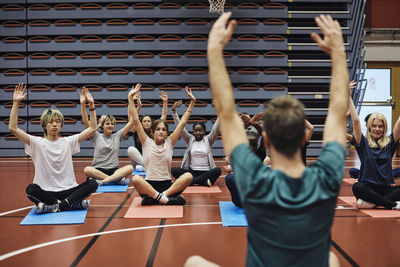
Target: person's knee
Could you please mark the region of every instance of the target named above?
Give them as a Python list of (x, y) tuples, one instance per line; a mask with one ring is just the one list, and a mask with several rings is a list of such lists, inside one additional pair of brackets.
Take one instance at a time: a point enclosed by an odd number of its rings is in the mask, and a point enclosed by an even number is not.
[(97, 184), (96, 180), (92, 179), (88, 179), (87, 182), (87, 184), (91, 192), (95, 192), (96, 191), (98, 187), (98, 182)]
[(330, 250), (329, 257), (329, 267), (340, 267), (340, 263), (338, 257), (331, 251)]
[(144, 179), (142, 177), (138, 175), (134, 175), (132, 178), (132, 181), (134, 185), (135, 185), (143, 181)]
[(183, 174), (178, 178), (181, 180), (183, 180), (190, 183), (190, 181), (191, 183), (193, 179), (193, 175), (189, 172), (187, 172)]
[(133, 172), (134, 169), (132, 165), (128, 165), (124, 168), (126, 168), (126, 172), (129, 174)]
[(190, 256), (187, 260), (184, 265), (184, 267), (217, 267), (220, 265), (216, 265), (216, 264), (205, 259), (200, 256), (196, 255), (192, 256)]
[(218, 177), (222, 174), (222, 170), (219, 168), (217, 167), (213, 169), (216, 175), (216, 177)]
[(35, 192), (39, 190), (40, 190), (40, 186), (36, 184), (29, 184), (26, 188), (26, 194), (29, 195), (33, 195), (34, 193)]
[(84, 171), (85, 175), (89, 176), (91, 174), (91, 170), (94, 168), (90, 166), (86, 166), (84, 169)]
[(363, 185), (358, 182), (357, 182), (353, 184), (352, 189), (354, 195), (358, 195), (362, 187), (362, 186)]

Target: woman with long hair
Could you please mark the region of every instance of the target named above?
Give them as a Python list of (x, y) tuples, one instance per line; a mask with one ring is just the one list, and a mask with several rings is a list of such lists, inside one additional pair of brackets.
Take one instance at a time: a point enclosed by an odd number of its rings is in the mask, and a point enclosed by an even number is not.
[(372, 113), (367, 122), (367, 129), (366, 136), (362, 135), (360, 121), (353, 103), (350, 98), (349, 105), (350, 113), (353, 123), (353, 138), (356, 150), (359, 156), (361, 164), (360, 169), (360, 174), (358, 180), (353, 186), (352, 190), (357, 200), (357, 208), (373, 208), (377, 206), (382, 206), (387, 209), (400, 210), (400, 187), (396, 186), (394, 180), (392, 170), (392, 158), (397, 148), (400, 135), (400, 116), (397, 120), (390, 136), (387, 136), (387, 122), (385, 116), (380, 113)]
[[(168, 137), (168, 124), (162, 119), (154, 121), (151, 130), (151, 138), (147, 135), (139, 119), (135, 104), (130, 105), (130, 112), (140, 141), (143, 147), (144, 166), (146, 171), (146, 175), (145, 180), (142, 176), (134, 175), (132, 180), (135, 188), (142, 197), (142, 205), (153, 205), (157, 204), (176, 205), (184, 205), (186, 201), (181, 194), (188, 185), (192, 182), (193, 176), (188, 172), (183, 174), (173, 182), (171, 178), (171, 164), (173, 152), (173, 148), (180, 136), (183, 129), (189, 118), (194, 106), (196, 100), (190, 89), (186, 86), (185, 90), (191, 101), (188, 108), (174, 131)], [(135, 94), (140, 91), (140, 85), (139, 88), (132, 89), (132, 93), (130, 93), (129, 101), (133, 103)]]

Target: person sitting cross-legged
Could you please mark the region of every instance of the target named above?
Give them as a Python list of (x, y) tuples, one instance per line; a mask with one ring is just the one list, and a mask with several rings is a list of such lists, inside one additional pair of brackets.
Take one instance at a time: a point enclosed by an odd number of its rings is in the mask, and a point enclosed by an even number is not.
[[(182, 139), (188, 144), (180, 167), (172, 168), (171, 173), (176, 179), (186, 172), (190, 172), (193, 176), (192, 186), (193, 185), (212, 186), (221, 174), (221, 169), (215, 165), (212, 153), (212, 147), (218, 136), (219, 130), (219, 121), (218, 117), (209, 134), (206, 135), (206, 127), (204, 123), (197, 122), (193, 124), (193, 134), (191, 134), (184, 128), (182, 132)], [(176, 108), (180, 106), (182, 102), (181, 100), (175, 102), (171, 109), (173, 118), (176, 125), (180, 124), (180, 119), (176, 112)]]
[[(181, 194), (184, 190), (193, 181), (193, 176), (188, 172), (183, 174), (173, 182), (171, 178), (171, 164), (173, 152), (173, 148), (180, 136), (194, 106), (196, 100), (190, 89), (186, 86), (185, 90), (191, 100), (188, 108), (174, 131), (168, 137), (168, 124), (163, 120), (157, 120), (152, 124), (151, 133), (152, 139), (147, 135), (139, 119), (138, 113), (135, 105), (130, 105), (129, 111), (133, 120), (138, 136), (143, 148), (144, 165), (146, 173), (145, 180), (142, 176), (134, 175), (132, 180), (135, 188), (142, 198), (141, 205), (153, 205), (157, 204), (176, 205), (184, 205), (186, 201)], [(133, 97), (141, 89), (139, 88), (132, 89), (132, 93), (129, 94), (129, 101), (133, 103)]]
[(89, 104), (90, 116), (90, 120), (89, 127), (80, 133), (66, 137), (61, 137), (60, 132), (64, 122), (64, 118), (61, 112), (55, 109), (48, 109), (43, 112), (40, 119), (41, 126), (44, 132), (44, 137), (39, 137), (28, 134), (18, 127), (18, 108), (20, 103), (25, 97), (26, 85), (18, 84), (15, 88), (13, 98), (13, 104), (10, 115), (9, 131), (25, 144), (25, 150), (26, 154), (30, 155), (35, 167), (35, 171), (33, 183), (28, 185), (26, 189), (26, 193), (28, 198), (37, 205), (36, 212), (37, 214), (54, 212), (77, 209), (87, 209), (88, 203), (85, 199), (97, 190), (98, 185), (95, 180), (89, 179), (82, 184), (78, 184), (75, 177), (72, 159), (72, 155), (80, 152), (80, 143), (90, 137), (97, 130), (96, 116), (94, 104), (94, 100), (86, 88), (82, 88), (82, 95)]
[[(120, 168), (118, 159), (119, 155), (120, 143), (133, 126), (133, 121), (131, 117), (124, 127), (115, 133), (113, 133), (115, 128), (116, 120), (114, 116), (110, 115), (102, 115), (99, 120), (99, 126), (102, 131), (102, 134), (96, 131), (91, 138), (94, 148), (94, 153), (92, 165), (84, 168), (84, 173), (89, 177), (96, 179), (100, 186), (101, 185), (107, 183), (113, 182), (121, 184), (126, 184), (125, 178), (132, 173), (133, 169), (132, 165), (126, 165)], [(89, 124), (85, 107), (81, 97), (81, 108), (82, 120), (85, 126), (89, 128)]]

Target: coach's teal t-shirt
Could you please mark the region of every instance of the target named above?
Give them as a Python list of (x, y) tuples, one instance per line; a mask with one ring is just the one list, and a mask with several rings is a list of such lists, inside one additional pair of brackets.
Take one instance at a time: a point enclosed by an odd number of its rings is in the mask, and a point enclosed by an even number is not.
[(300, 178), (295, 179), (278, 170), (274, 170), (264, 164), (252, 151), (248, 144), (240, 144), (233, 150), (230, 160), (235, 176), (235, 180), (241, 199), (244, 211), (248, 221), (248, 238), (247, 265), (252, 267), (259, 266), (328, 266), (329, 253), (331, 241), (330, 236), (330, 230), (333, 220), (337, 197), (344, 172), (344, 148), (338, 142), (329, 142), (324, 147), (318, 160), (307, 167)]

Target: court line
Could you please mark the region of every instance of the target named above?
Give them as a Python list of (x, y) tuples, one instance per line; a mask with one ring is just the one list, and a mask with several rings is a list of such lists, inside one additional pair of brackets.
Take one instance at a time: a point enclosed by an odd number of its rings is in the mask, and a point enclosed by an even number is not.
[[(161, 238), (164, 228), (158, 228), (158, 230), (156, 236), (154, 240), (153, 245), (151, 250), (147, 261), (145, 266), (148, 267), (152, 267), (154, 263), (154, 262), (157, 252)], [(165, 218), (160, 220), (160, 225), (165, 225), (166, 221), (166, 219)]]
[(24, 210), (33, 208), (34, 206), (33, 204), (32, 206), (28, 206), (23, 208), (18, 209), (5, 212), (4, 213), (0, 213), (0, 217), (5, 215), (13, 213)]
[[(129, 193), (123, 200), (120, 204), (114, 211), (113, 213), (102, 226), (98, 231), (99, 232), (103, 232), (122, 208), (124, 205), (131, 197), (135, 191), (134, 189), (129, 192)], [(77, 266), (79, 263), (89, 250), (92, 247), (99, 237), (100, 236), (94, 236), (89, 242), (83, 249), (79, 255), (76, 258), (71, 265), (72, 266)]]
[(173, 227), (195, 226), (210, 225), (222, 225), (222, 222), (205, 222), (201, 223), (189, 223), (179, 224), (159, 225), (139, 227), (129, 228), (114, 230), (107, 231), (99, 233), (99, 232), (88, 234), (65, 238), (52, 241), (39, 244), (14, 251), (1, 255), (0, 256), (0, 261), (4, 260), (11, 257), (27, 252), (44, 247), (53, 245), (65, 242), (91, 237), (103, 235), (119, 233), (131, 231), (137, 231), (142, 230), (162, 228)]

